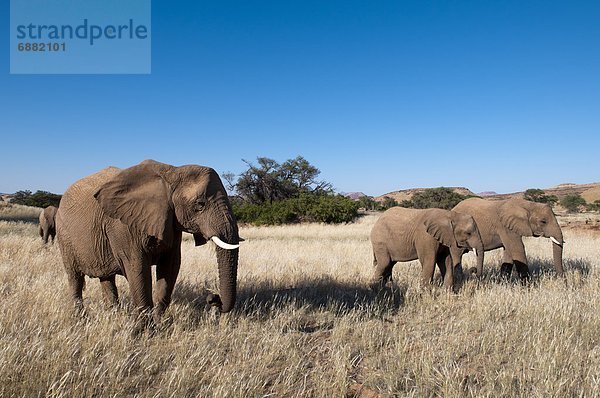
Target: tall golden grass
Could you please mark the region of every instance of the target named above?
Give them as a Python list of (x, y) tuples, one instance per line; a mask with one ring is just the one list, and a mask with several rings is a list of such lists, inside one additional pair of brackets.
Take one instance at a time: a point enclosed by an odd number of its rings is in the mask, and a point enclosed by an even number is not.
[[(73, 317), (66, 290), (66, 281), (57, 245), (44, 247), (34, 224), (0, 221), (0, 397), (34, 396), (247, 397), (339, 397), (350, 396), (471, 397), (506, 396), (543, 397), (600, 396), (600, 238), (566, 230), (565, 264), (567, 271), (566, 283), (552, 276), (550, 242), (544, 239), (525, 240), (534, 277), (531, 285), (524, 287), (515, 280), (503, 283), (498, 280), (499, 252), (489, 252), (483, 281), (467, 280), (457, 294), (447, 294), (441, 288), (428, 292), (418, 288), (419, 263), (397, 264), (393, 273), (397, 289), (374, 293), (367, 288), (372, 272), (372, 256), (368, 235), (377, 216), (366, 216), (354, 224), (333, 226), (316, 224), (273, 227), (243, 227), (240, 234), (246, 239), (240, 252), (238, 302), (233, 313), (220, 316), (205, 306), (205, 296), (218, 287), (214, 251), (209, 245), (196, 248), (190, 239), (184, 240), (182, 269), (164, 325), (155, 334), (132, 337), (133, 322), (128, 288), (123, 278), (118, 279), (123, 307), (112, 311), (103, 305), (99, 282), (88, 279), (84, 300), (88, 315), (83, 319)], [(472, 253), (464, 256), (467, 266), (475, 262)]]

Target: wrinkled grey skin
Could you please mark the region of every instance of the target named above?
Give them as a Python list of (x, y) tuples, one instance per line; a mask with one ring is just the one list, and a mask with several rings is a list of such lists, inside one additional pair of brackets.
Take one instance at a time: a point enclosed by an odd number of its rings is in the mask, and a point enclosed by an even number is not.
[(470, 198), (459, 203), (453, 210), (471, 215), (478, 224), (486, 251), (504, 247), (503, 262), (501, 270), (503, 276), (509, 277), (514, 264), (520, 277), (524, 281), (528, 279), (530, 275), (522, 236), (528, 236), (554, 238), (558, 243), (552, 243), (553, 249), (553, 257), (555, 269), (558, 275), (563, 275), (563, 234), (551, 207), (547, 204), (536, 203), (521, 199), (493, 200), (486, 200), (479, 198)]
[(454, 271), (456, 267), (460, 268), (463, 253), (471, 249), (477, 249), (477, 267), (472, 269), (472, 273), (481, 275), (483, 270), (483, 246), (477, 225), (472, 217), (457, 212), (440, 209), (410, 209), (398, 207), (393, 207), (383, 213), (374, 226), (371, 233), (371, 242), (373, 247), (375, 271), (373, 279), (373, 287), (382, 286), (391, 280), (393, 266), (398, 262), (405, 262), (419, 259), (422, 266), (422, 285), (428, 285), (433, 281), (436, 262), (444, 279), (444, 286), (448, 289), (452, 289), (454, 282)]
[[(195, 165), (176, 167), (149, 160), (123, 170), (111, 167), (77, 181), (63, 195), (57, 215), (57, 234), (72, 297), (79, 311), (83, 310), (82, 297), (85, 276), (100, 278), (106, 302), (116, 304), (118, 299), (114, 275), (124, 275), (128, 281), (133, 301), (141, 315), (152, 314), (156, 324), (169, 304), (180, 266), (182, 232), (193, 233), (196, 246), (205, 244), (211, 237), (216, 236), (226, 243), (237, 244), (239, 240), (238, 229), (226, 192), (218, 175), (213, 169)], [(227, 250), (216, 247), (219, 274), (220, 296), (212, 295), (212, 302), (223, 312), (229, 312), (235, 304), (238, 249)], [(151, 274), (151, 265), (156, 265), (155, 305), (153, 301)], [(153, 323), (151, 317), (139, 316), (146, 325)]]
[(51, 242), (53, 245), (56, 233), (55, 219), (56, 213), (58, 209), (54, 206), (49, 206), (40, 213), (39, 220), (39, 233), (44, 243), (47, 244), (49, 239), (51, 239)]

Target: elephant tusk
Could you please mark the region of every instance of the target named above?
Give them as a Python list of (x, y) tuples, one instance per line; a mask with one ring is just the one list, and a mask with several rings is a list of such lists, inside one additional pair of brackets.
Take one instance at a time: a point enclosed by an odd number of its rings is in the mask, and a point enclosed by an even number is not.
[(555, 238), (551, 236), (550, 238), (552, 242), (558, 245), (558, 246), (562, 246), (562, 244)]
[(474, 253), (477, 258), (477, 249), (473, 248)]
[(239, 248), (239, 244), (235, 245), (229, 244), (224, 242), (219, 238), (216, 236), (212, 236), (211, 239), (216, 245), (223, 249), (230, 250), (236, 249)]

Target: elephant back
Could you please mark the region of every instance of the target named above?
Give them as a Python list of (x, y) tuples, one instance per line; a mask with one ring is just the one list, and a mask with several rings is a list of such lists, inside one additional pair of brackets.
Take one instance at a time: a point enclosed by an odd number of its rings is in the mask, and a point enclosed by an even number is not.
[(108, 224), (115, 221), (105, 216), (99, 204), (93, 196), (100, 186), (120, 172), (120, 168), (110, 167), (79, 180), (70, 186), (63, 195), (58, 209), (57, 234), (63, 256), (73, 260), (68, 262), (85, 268), (76, 270), (90, 276), (98, 276), (107, 262), (112, 262), (112, 254), (104, 233)]
[(77, 181), (68, 188), (61, 199), (60, 208), (64, 218), (70, 213), (85, 210), (89, 207), (99, 207), (93, 196), (100, 186), (116, 175), (121, 170), (115, 167), (108, 167), (96, 173), (92, 174)]

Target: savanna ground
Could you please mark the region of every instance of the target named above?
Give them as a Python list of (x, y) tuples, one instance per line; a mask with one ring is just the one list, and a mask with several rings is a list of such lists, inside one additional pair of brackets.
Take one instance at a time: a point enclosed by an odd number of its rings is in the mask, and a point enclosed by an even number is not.
[[(73, 397), (77, 396), (204, 397), (208, 396), (253, 397), (374, 397), (378, 396), (451, 397), (465, 396), (582, 397), (600, 396), (600, 236), (589, 230), (565, 228), (565, 251), (566, 283), (552, 276), (551, 243), (546, 239), (525, 239), (530, 265), (534, 272), (533, 282), (525, 287), (515, 280), (502, 283), (498, 280), (500, 252), (487, 252), (483, 281), (467, 280), (456, 294), (447, 294), (440, 288), (425, 293), (418, 287), (419, 263), (397, 264), (393, 273), (398, 289), (375, 294), (367, 288), (372, 271), (372, 257), (368, 236), (377, 215), (369, 215), (350, 225), (302, 225), (275, 227), (241, 227), (241, 235), (246, 239), (240, 253), (238, 301), (233, 313), (220, 316), (204, 305), (207, 292), (217, 290), (217, 269), (211, 245), (195, 248), (191, 240), (184, 240), (182, 269), (164, 325), (155, 334), (132, 337), (131, 301), (125, 279), (118, 278), (123, 308), (105, 309), (98, 280), (88, 279), (83, 299), (89, 315), (84, 320), (73, 317), (65, 288), (66, 282), (57, 245), (43, 247), (35, 224), (18, 220), (35, 220), (39, 210), (4, 206), (0, 211), (6, 221), (0, 221), (0, 397)], [(472, 253), (463, 258), (467, 266), (475, 262)]]

